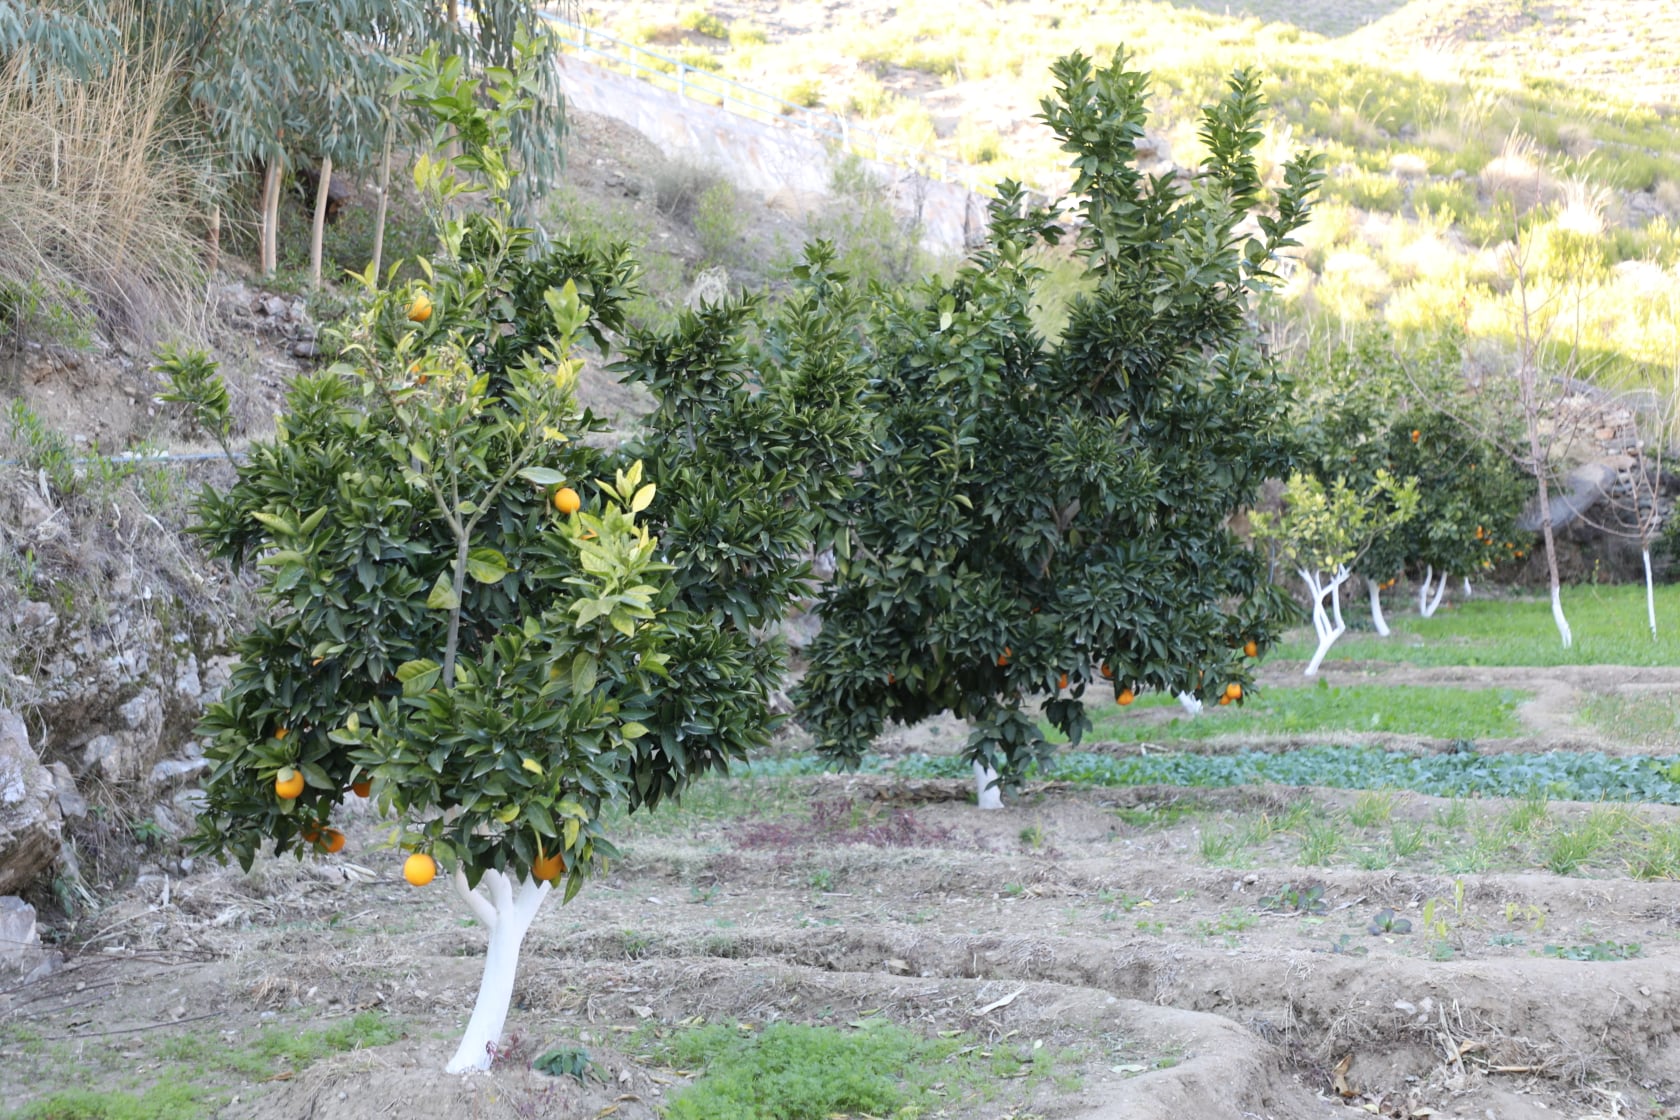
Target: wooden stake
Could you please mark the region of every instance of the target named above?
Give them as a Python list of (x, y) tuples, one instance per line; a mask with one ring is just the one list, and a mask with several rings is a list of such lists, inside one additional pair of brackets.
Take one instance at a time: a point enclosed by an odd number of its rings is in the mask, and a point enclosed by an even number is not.
[(388, 122), (381, 168), (372, 261), (372, 273), (376, 283), (380, 280), (382, 269), (383, 246), (388, 207), (394, 126), (394, 120), (388, 118)]

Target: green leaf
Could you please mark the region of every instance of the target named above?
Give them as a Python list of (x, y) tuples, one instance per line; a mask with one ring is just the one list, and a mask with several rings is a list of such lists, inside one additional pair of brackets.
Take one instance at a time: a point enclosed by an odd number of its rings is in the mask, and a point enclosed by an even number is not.
[(544, 771), (540, 763), (528, 757), (524, 757), (521, 764), (523, 769), (532, 773), (539, 777), (543, 777)]
[(650, 483), (636, 491), (630, 503), (630, 512), (639, 513), (645, 510), (652, 502), (655, 496), (656, 486)]
[(429, 609), (440, 610), (454, 610), (460, 608), (460, 600), (455, 592), (448, 572), (442, 572), (438, 576), (425, 604)]
[(594, 690), (598, 676), (598, 664), (594, 656), (586, 652), (580, 652), (574, 659), (572, 667), (572, 691), (579, 696), (586, 695)]
[(567, 476), (561, 472), (550, 468), (540, 467), (527, 467), (518, 472), (519, 477), (541, 486), (557, 486), (566, 482)]
[(397, 679), (402, 683), (404, 697), (422, 696), (434, 687), (441, 672), (441, 667), (437, 662), (426, 659), (408, 661), (400, 665), (396, 672)]
[(467, 562), (468, 574), (478, 582), (492, 585), (497, 583), (511, 571), (508, 561), (502, 553), (492, 548), (480, 548), (470, 551)]
[(626, 740), (635, 740), (648, 734), (649, 730), (643, 723), (632, 721), (624, 724), (621, 729), (621, 733)]

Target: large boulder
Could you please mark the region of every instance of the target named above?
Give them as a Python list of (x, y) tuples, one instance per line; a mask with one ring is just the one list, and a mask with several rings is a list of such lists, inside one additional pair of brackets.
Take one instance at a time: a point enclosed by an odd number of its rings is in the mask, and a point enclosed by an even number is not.
[(22, 717), (10, 710), (0, 709), (0, 896), (17, 893), (52, 867), (60, 852), (62, 822), (53, 774), (40, 762), (30, 744), (28, 733)]

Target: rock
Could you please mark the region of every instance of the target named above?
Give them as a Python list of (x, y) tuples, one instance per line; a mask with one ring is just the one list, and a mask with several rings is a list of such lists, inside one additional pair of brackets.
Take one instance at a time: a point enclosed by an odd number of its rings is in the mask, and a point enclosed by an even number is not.
[[(98, 768), (106, 779), (117, 781), (132, 781), (147, 775), (160, 753), (160, 738), (164, 725), (164, 714), (161, 698), (154, 689), (145, 689), (115, 710), (118, 727), (111, 732), (91, 738), (83, 749), (83, 763), (89, 769)], [(125, 675), (143, 670), (144, 666), (121, 664), (106, 667), (111, 671)]]
[(259, 310), (273, 319), (283, 319), (287, 317), (289, 308), (286, 302), (277, 296), (270, 296), (259, 303)]
[(725, 302), (730, 296), (730, 278), (728, 270), (722, 267), (713, 267), (701, 271), (696, 277), (684, 301), (686, 307), (693, 308)]
[(0, 897), (0, 973), (22, 974), (25, 985), (49, 975), (62, 964), (62, 956), (56, 952), (45, 951), (41, 945), (34, 907), (15, 896)]
[(13, 628), (26, 633), (38, 633), (52, 630), (58, 625), (58, 618), (51, 606), (43, 602), (30, 601), (23, 604), (13, 615)]
[(300, 339), (292, 343), (289, 348), (289, 352), (293, 357), (302, 358), (314, 358), (318, 352), (317, 344), (312, 340), (306, 340)]
[[(1550, 494), (1550, 510), (1554, 529), (1560, 529), (1573, 523), (1614, 487), (1616, 479), (1616, 471), (1603, 463), (1589, 462), (1574, 469), (1563, 479), (1561, 485)], [(1540, 514), (1537, 496), (1517, 518), (1517, 527), (1525, 531), (1537, 531), (1540, 526)]]
[(152, 769), (150, 776), (151, 783), (156, 786), (173, 785), (197, 775), (208, 767), (208, 760), (202, 757), (194, 759), (168, 759), (158, 762)]
[(176, 678), (175, 689), (180, 698), (191, 703), (196, 703), (202, 699), (203, 688), (198, 669), (197, 656), (189, 653), (182, 664)]
[(66, 819), (81, 819), (87, 815), (89, 808), (86, 798), (81, 794), (67, 765), (62, 762), (54, 762), (50, 768), (53, 778), (55, 795), (62, 817)]
[(52, 773), (42, 766), (31, 747), (26, 726), (19, 714), (0, 708), (0, 895), (22, 890), (53, 865), (60, 851), (62, 819), (56, 801), (56, 788)]

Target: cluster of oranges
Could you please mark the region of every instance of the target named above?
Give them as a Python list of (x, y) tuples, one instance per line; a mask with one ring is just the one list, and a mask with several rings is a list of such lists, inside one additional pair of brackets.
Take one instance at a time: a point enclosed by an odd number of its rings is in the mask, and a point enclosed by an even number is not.
[[(301, 832), (302, 838), (318, 850), (331, 854), (342, 850), (346, 842), (344, 834), (337, 829), (326, 827), (324, 822), (314, 822), (306, 825)], [(290, 766), (281, 768), (275, 775), (274, 789), (276, 796), (284, 802), (293, 802), (303, 794), (306, 784), (305, 779), (300, 769)], [(364, 777), (351, 782), (350, 791), (361, 797), (368, 797), (371, 792), (371, 780)], [(281, 727), (274, 734), (275, 740), (284, 740), (289, 730)]]

